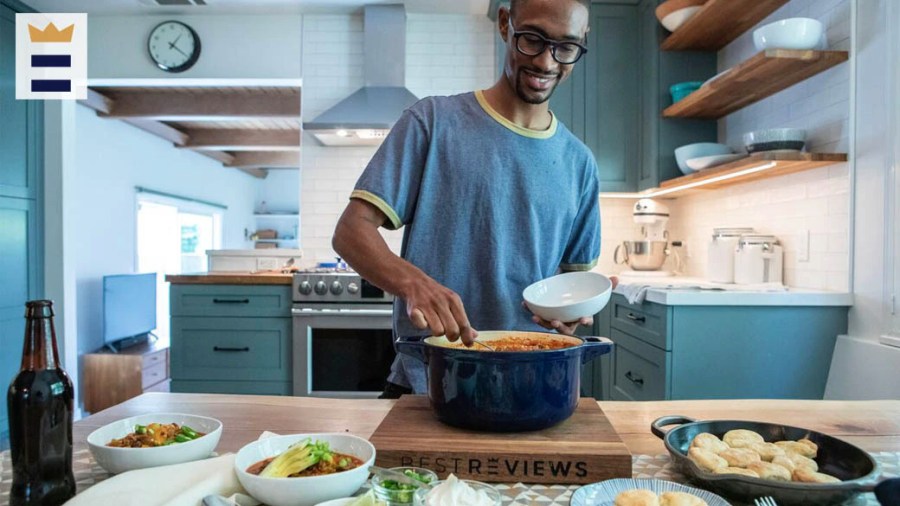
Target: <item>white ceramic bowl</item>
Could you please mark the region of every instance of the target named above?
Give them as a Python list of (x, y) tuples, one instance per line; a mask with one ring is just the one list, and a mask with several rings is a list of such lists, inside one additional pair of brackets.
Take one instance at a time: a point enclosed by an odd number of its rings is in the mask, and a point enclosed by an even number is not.
[[(87, 441), (94, 459), (102, 468), (111, 473), (116, 474), (132, 470), (188, 462), (208, 458), (218, 444), (222, 430), (222, 423), (215, 419), (196, 415), (172, 413), (158, 413), (136, 416), (113, 422), (94, 431), (88, 436)], [(135, 424), (146, 425), (151, 423), (175, 423), (188, 426), (194, 430), (206, 434), (192, 441), (153, 448), (122, 448), (105, 446), (112, 440), (120, 438), (134, 431)]]
[(676, 148), (674, 152), (677, 164), (680, 170), (686, 175), (696, 171), (687, 165), (687, 160), (716, 155), (726, 155), (734, 153), (728, 145), (716, 143), (702, 142), (704, 143), (694, 143)]
[(753, 33), (754, 45), (759, 52), (768, 49), (784, 49), (807, 50), (821, 48), (824, 32), (824, 25), (817, 20), (809, 18), (790, 18), (771, 23), (757, 29)]
[(532, 313), (548, 321), (557, 320), (564, 322), (572, 322), (587, 316), (593, 316), (605, 307), (611, 297), (612, 283), (606, 276), (594, 272), (586, 271), (584, 272), (570, 272), (559, 274), (532, 284), (524, 289), (522, 294), (527, 306)]
[(674, 32), (679, 29), (682, 25), (694, 16), (703, 6), (690, 6), (675, 11), (669, 14), (660, 20), (661, 24), (670, 32)]
[[(301, 434), (278, 436), (255, 441), (244, 446), (237, 454), (235, 460), (235, 472), (242, 486), (253, 498), (270, 506), (310, 506), (323, 502), (352, 495), (365, 483), (369, 475), (368, 467), (374, 463), (376, 452), (374, 446), (365, 439), (348, 434), (338, 434), (320, 433), (318, 434)], [(306, 438), (327, 442), (333, 451), (354, 456), (363, 460), (364, 464), (357, 468), (342, 472), (319, 476), (291, 478), (269, 478), (250, 474), (245, 471), (251, 465), (260, 461), (280, 454), (293, 444)]]

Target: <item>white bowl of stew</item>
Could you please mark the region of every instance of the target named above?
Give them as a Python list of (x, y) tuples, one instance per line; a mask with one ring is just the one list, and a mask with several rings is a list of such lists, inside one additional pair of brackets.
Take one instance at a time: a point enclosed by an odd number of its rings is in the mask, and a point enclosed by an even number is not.
[[(242, 486), (255, 499), (270, 506), (311, 506), (324, 501), (351, 496), (365, 483), (369, 475), (368, 467), (374, 463), (376, 451), (373, 445), (363, 438), (343, 433), (315, 433), (278, 436), (255, 441), (244, 446), (237, 454), (235, 460), (235, 471)], [(258, 476), (259, 471), (264, 467), (263, 462), (276, 457), (293, 445), (307, 439), (328, 443), (337, 460), (351, 456), (355, 467), (345, 470), (334, 468), (323, 469), (328, 474), (316, 474), (324, 471), (321, 466), (316, 469), (308, 469), (298, 476), (279, 478)]]
[[(194, 461), (210, 457), (218, 443), (222, 430), (222, 423), (218, 420), (203, 416), (175, 413), (153, 413), (131, 417), (116, 421), (95, 430), (88, 436), (87, 442), (95, 461), (104, 469), (110, 473), (116, 474), (133, 470)], [(178, 433), (164, 434), (160, 431), (153, 434), (147, 434), (146, 428), (155, 424), (177, 424), (180, 429), (186, 427), (195, 432), (198, 437), (175, 442), (174, 438)], [(132, 445), (153, 444), (153, 446), (109, 446), (114, 440), (117, 444)], [(144, 434), (135, 434), (138, 426), (144, 428)], [(163, 435), (162, 439), (154, 440), (153, 435)]]

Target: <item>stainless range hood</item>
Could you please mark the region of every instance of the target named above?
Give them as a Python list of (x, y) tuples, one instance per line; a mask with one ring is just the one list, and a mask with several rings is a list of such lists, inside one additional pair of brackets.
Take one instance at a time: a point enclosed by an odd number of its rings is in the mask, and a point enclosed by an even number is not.
[(364, 7), (364, 58), (365, 86), (327, 110), (311, 121), (303, 123), (303, 128), (313, 134), (325, 146), (356, 146), (380, 144), (403, 111), (418, 100), (405, 86), (406, 15), (404, 5), (395, 5), (373, 5)]

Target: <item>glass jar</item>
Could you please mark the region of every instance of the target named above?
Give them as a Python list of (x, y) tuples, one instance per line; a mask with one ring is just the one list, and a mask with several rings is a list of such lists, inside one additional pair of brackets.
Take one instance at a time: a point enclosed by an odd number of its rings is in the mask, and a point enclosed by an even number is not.
[[(387, 506), (402, 505), (411, 505), (416, 488), (412, 485), (403, 484), (382, 475), (375, 473), (371, 479), (371, 486), (377, 499), (386, 502)], [(435, 483), (439, 480), (437, 474), (430, 470), (418, 467), (394, 467), (389, 470), (405, 473), (405, 471), (411, 471), (426, 479), (428, 483)]]

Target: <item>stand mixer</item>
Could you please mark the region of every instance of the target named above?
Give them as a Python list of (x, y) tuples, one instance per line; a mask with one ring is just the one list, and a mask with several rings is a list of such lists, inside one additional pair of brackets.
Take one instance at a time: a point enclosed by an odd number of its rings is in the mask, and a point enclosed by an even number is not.
[[(626, 265), (630, 268), (620, 272), (624, 276), (632, 276), (659, 277), (672, 276), (674, 272), (661, 269), (667, 258), (672, 252), (669, 247), (666, 225), (669, 219), (669, 210), (667, 206), (651, 199), (640, 199), (635, 204), (633, 210), (633, 219), (635, 223), (640, 225), (641, 239), (633, 241), (625, 241), (616, 247), (614, 254), (614, 263)], [(620, 251), (625, 252), (620, 260)]]

